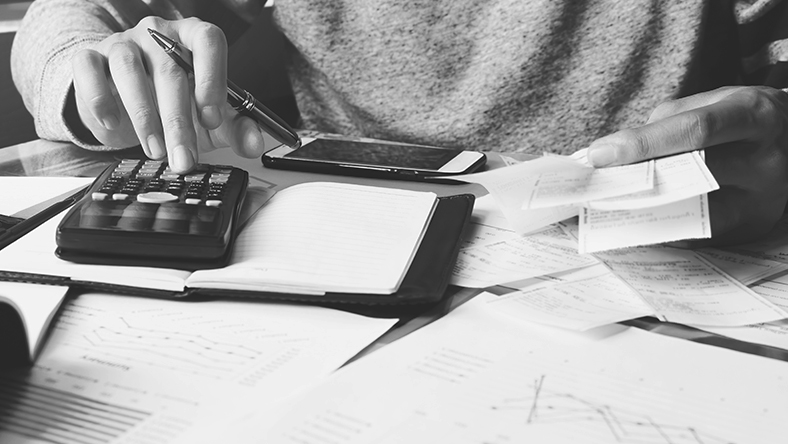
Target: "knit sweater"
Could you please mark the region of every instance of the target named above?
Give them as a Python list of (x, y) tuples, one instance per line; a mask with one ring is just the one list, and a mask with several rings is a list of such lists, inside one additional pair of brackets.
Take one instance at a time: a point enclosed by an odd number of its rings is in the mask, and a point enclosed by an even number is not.
[[(536, 153), (545, 151), (567, 153), (587, 146), (593, 139), (622, 128), (642, 125), (659, 102), (724, 85), (746, 83), (788, 87), (784, 61), (788, 59), (788, 11), (781, 0), (549, 0), (545, 1), (501, 0), (393, 0), (385, 2), (362, 0), (276, 0), (274, 19), (287, 41), (287, 67), (304, 127), (338, 133), (470, 149)], [(64, 119), (65, 104), (72, 84), (70, 58), (78, 49), (95, 44), (110, 34), (131, 27), (139, 17), (116, 8), (110, 0), (35, 0), (16, 38), (12, 58), (13, 76), (42, 138), (71, 141), (90, 149), (109, 149), (80, 140)], [(171, 19), (191, 14), (165, 0), (121, 0), (123, 4)]]

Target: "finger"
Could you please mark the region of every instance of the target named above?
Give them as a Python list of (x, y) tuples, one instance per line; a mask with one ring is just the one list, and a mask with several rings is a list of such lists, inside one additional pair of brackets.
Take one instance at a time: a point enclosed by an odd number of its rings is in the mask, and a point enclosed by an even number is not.
[(669, 155), (691, 151), (733, 141), (753, 139), (757, 137), (762, 127), (754, 117), (750, 107), (733, 104), (725, 99), (705, 106), (689, 110), (645, 125), (639, 128), (624, 130), (596, 140), (589, 146), (588, 155), (590, 162), (597, 167), (628, 164)]
[(655, 108), (647, 122), (649, 123), (669, 117), (692, 109), (706, 106), (716, 102), (740, 90), (742, 87), (723, 87), (714, 90), (664, 102)]
[(95, 50), (87, 49), (78, 52), (72, 59), (72, 68), (74, 75), (74, 85), (76, 97), (82, 102), (93, 118), (97, 122), (105, 129), (111, 131), (117, 128), (120, 124), (120, 113), (107, 76), (107, 60)]
[(239, 135), (237, 143), (232, 146), (236, 154), (242, 157), (251, 158), (260, 157), (264, 152), (282, 144), (262, 130), (258, 124), (250, 118), (238, 115), (235, 121), (235, 134)]
[(207, 145), (202, 140), (207, 139), (210, 148), (230, 148), (241, 157), (252, 158), (261, 156), (266, 151), (282, 144), (263, 132), (253, 119), (239, 114), (228, 105), (225, 105), (224, 115), (228, 116), (219, 128), (206, 132), (206, 137), (201, 139), (201, 146)]
[(111, 75), (123, 104), (142, 147), (148, 157), (155, 159), (163, 158), (166, 152), (162, 135), (162, 131), (156, 105), (151, 92), (147, 74), (141, 54), (136, 46), (128, 42), (118, 41), (110, 46), (107, 57)]
[[(162, 126), (167, 154), (171, 168), (177, 173), (184, 173), (189, 171), (194, 165), (198, 156), (196, 150), (196, 134), (192, 117), (192, 100), (191, 87), (187, 73), (149, 38), (141, 41), (154, 85), (155, 97)], [(166, 29), (162, 33), (169, 34)]]
[(201, 124), (207, 129), (216, 129), (222, 122), (222, 110), (226, 101), (227, 93), (227, 43), (224, 33), (215, 25), (195, 19), (189, 19), (184, 21), (178, 32), (181, 42), (192, 51), (194, 72), (194, 96)]

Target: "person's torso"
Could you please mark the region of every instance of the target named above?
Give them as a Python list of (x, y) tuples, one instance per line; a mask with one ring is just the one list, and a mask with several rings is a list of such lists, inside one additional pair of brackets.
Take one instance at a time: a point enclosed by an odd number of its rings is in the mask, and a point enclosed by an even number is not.
[(289, 72), (305, 127), (339, 133), (474, 149), (519, 152), (571, 152), (586, 146), (593, 139), (616, 130), (644, 123), (655, 106), (687, 89), (687, 76), (697, 53), (705, 11), (703, 0), (544, 0), (532, 1), (426, 0), (377, 2), (365, 0), (276, 0), (275, 19), (294, 49)]

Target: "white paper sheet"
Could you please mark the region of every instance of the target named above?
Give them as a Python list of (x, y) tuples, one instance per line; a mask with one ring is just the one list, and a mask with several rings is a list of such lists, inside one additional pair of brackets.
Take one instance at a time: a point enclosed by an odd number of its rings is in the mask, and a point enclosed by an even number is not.
[(568, 158), (555, 156), (546, 156), (507, 167), (469, 175), (457, 176), (456, 179), (472, 183), (478, 183), (485, 187), (496, 202), (508, 221), (509, 227), (522, 234), (536, 230), (565, 219), (577, 215), (577, 208), (570, 206), (526, 210), (521, 208), (525, 197), (523, 190), (532, 182), (532, 178), (541, 174), (563, 171), (567, 168), (577, 168), (577, 162)]
[(76, 192), (76, 190), (91, 183), (94, 179), (79, 177), (20, 177), (0, 176), (0, 214), (11, 215), (39, 203), (63, 194)]
[(581, 331), (617, 322), (654, 314), (653, 309), (642, 301), (641, 297), (603, 265), (600, 264), (563, 275), (560, 281), (548, 281), (500, 296), (486, 292), (484, 299), (490, 307), (505, 315), (527, 322), (534, 322)]
[(758, 294), (773, 304), (788, 312), (788, 275), (782, 275), (778, 276), (774, 276), (763, 282), (761, 282), (751, 287), (751, 290)]
[(720, 188), (698, 151), (687, 153), (665, 157), (654, 161), (654, 187), (645, 191), (625, 195), (620, 197), (586, 203), (587, 208), (609, 211), (620, 210), (630, 210), (661, 206), (711, 192)]
[(589, 253), (629, 247), (656, 244), (686, 239), (710, 238), (711, 234), (707, 195), (702, 195), (662, 206), (632, 210), (602, 211), (585, 208), (581, 209), (578, 248), (581, 253)]
[(737, 326), (773, 321), (786, 317), (786, 312), (731, 277), (694, 251), (663, 247), (647, 247), (620, 250), (596, 254), (598, 258), (642, 297), (654, 310), (657, 315), (669, 321), (688, 325)]
[(473, 288), (484, 288), (494, 285), (587, 266), (598, 262), (591, 255), (578, 255), (576, 248), (576, 243), (558, 227), (550, 227), (527, 235), (512, 237), (478, 247), (461, 249), (450, 282), (454, 285)]
[(570, 205), (577, 205), (590, 201), (611, 198), (651, 190), (654, 185), (654, 161), (649, 161), (636, 164), (610, 168), (598, 169), (582, 166), (581, 164), (568, 162), (565, 168), (557, 171), (550, 171), (526, 177), (517, 191), (525, 198), (521, 208), (526, 210)]
[[(782, 273), (788, 270), (788, 263), (781, 262), (763, 258), (746, 255), (735, 252), (712, 248), (695, 250), (729, 275), (746, 286)], [(788, 308), (788, 304), (786, 306), (782, 308)]]
[[(26, 375), (0, 374), (0, 408), (5, 412), (0, 418), (0, 443), (20, 439), (20, 433), (56, 442), (87, 442), (161, 444), (173, 442), (185, 432), (201, 425), (221, 428), (225, 420), (236, 412), (266, 408), (328, 375), (393, 325), (394, 319), (373, 319), (329, 309), (294, 305), (224, 301), (199, 302), (158, 300), (110, 295), (88, 294), (79, 297), (65, 308), (45, 349), (36, 364)], [(36, 411), (44, 404), (51, 414)]]
[[(608, 329), (589, 336), (516, 322), (485, 308), (482, 300), (472, 300), (441, 320), (341, 370), (299, 400), (291, 403), (289, 411), (252, 415), (219, 435), (227, 442), (294, 444), (429, 443), (473, 444), (544, 443), (670, 443), (703, 444), (781, 442), (785, 437), (785, 419), (788, 415), (786, 363), (679, 340), (634, 329)], [(216, 442), (217, 437), (206, 435), (204, 442)]]
[(65, 286), (44, 285), (16, 282), (0, 282), (0, 303), (7, 303), (14, 307), (19, 314), (25, 330), (28, 350), (31, 361), (35, 359), (42, 344), (51, 321), (62, 303), (68, 290)]

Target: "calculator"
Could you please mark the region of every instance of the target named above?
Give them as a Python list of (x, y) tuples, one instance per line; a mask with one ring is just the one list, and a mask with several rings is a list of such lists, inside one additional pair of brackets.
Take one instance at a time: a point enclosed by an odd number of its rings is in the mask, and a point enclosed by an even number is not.
[(166, 161), (126, 159), (116, 162), (103, 171), (87, 191), (84, 197), (73, 206), (58, 226), (56, 234), (57, 247), (56, 254), (66, 260), (83, 263), (161, 267), (191, 270), (222, 267), (228, 262), (238, 225), (238, 219), (248, 183), (248, 172), (232, 166), (199, 164), (190, 172), (184, 175), (173, 172)]

